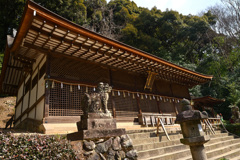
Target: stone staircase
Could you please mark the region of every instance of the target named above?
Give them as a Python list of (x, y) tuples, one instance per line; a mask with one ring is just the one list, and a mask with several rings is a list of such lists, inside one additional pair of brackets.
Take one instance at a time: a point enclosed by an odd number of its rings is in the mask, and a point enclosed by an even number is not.
[[(138, 159), (141, 160), (192, 160), (191, 153), (189, 147), (180, 143), (180, 139), (183, 135), (178, 132), (173, 133), (169, 134), (171, 141), (167, 140), (166, 136), (162, 133), (157, 137), (154, 132), (143, 132), (141, 133), (130, 133), (129, 135), (132, 139), (134, 147), (138, 152)], [(225, 158), (229, 160), (240, 160), (240, 138), (235, 138), (227, 133), (223, 133), (219, 131), (214, 131), (217, 133), (214, 135), (210, 135), (211, 140), (205, 144), (206, 153), (209, 160), (220, 160), (221, 158)]]

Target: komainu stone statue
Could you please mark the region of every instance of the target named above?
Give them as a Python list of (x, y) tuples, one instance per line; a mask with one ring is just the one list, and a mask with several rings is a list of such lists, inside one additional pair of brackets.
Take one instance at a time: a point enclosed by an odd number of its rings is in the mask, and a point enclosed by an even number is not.
[(108, 106), (109, 94), (113, 88), (106, 83), (100, 82), (98, 85), (96, 92), (90, 93), (92, 94), (85, 93), (81, 103), (84, 114), (82, 116), (81, 114), (81, 119), (77, 124), (78, 132), (71, 133), (66, 136), (70, 140), (81, 140), (86, 139), (103, 138), (116, 136), (120, 136), (126, 133), (124, 128), (117, 128), (116, 121), (116, 119), (112, 117), (111, 113), (108, 109)]
[(231, 118), (234, 123), (240, 123), (240, 116), (239, 107), (237, 106), (231, 106), (233, 107), (229, 107), (231, 108), (231, 112), (232, 114)]
[(88, 113), (98, 113), (101, 117), (106, 116), (106, 117), (110, 117), (112, 116), (110, 111), (108, 109), (107, 104), (108, 106), (109, 93), (111, 92), (112, 88), (109, 84), (101, 82), (98, 84), (97, 91), (90, 94), (86, 93), (85, 94), (82, 101), (82, 106), (84, 114), (84, 115), (88, 115)]

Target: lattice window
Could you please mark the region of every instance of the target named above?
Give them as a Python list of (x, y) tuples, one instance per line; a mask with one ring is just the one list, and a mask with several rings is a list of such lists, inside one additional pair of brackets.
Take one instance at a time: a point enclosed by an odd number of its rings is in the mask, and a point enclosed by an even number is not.
[(121, 116), (126, 117), (137, 117), (138, 112), (137, 103), (136, 99), (134, 98), (133, 98), (132, 94), (128, 95), (128, 93), (125, 93), (125, 98), (122, 91), (120, 94), (120, 97), (117, 92), (115, 92), (114, 101), (115, 101), (116, 115), (117, 117)]
[(158, 107), (156, 99), (151, 99), (151, 101), (149, 96), (146, 100), (145, 96), (142, 100), (140, 97), (140, 106), (142, 110), (142, 112), (159, 113), (158, 112)]
[[(50, 95), (49, 112), (49, 116), (79, 116), (83, 114), (83, 112), (81, 106), (81, 100), (83, 96), (86, 91), (86, 86), (81, 86), (79, 90), (77, 85), (71, 85), (63, 84), (55, 82), (53, 89), (50, 84)], [(94, 90), (93, 89), (92, 87), (87, 87), (88, 93), (90, 93)]]
[[(90, 94), (90, 93), (94, 92), (94, 88), (92, 87), (80, 86), (80, 90), (78, 87), (78, 85), (71, 85), (55, 82), (54, 83), (54, 87), (52, 87), (52, 82), (50, 85), (50, 91), (49, 116), (79, 116), (83, 114), (81, 103), (82, 98), (86, 92)], [(112, 111), (111, 95), (108, 102), (108, 108), (111, 113)]]

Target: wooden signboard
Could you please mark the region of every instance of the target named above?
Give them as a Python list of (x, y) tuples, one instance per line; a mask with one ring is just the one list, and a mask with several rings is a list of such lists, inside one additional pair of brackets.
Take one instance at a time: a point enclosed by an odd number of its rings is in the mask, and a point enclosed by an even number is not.
[(149, 89), (151, 92), (153, 84), (156, 76), (158, 74), (150, 71), (148, 71), (148, 76), (144, 89)]

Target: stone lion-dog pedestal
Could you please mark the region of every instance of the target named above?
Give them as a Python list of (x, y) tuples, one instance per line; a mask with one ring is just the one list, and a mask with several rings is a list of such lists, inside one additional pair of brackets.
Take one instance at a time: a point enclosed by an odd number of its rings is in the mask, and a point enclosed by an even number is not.
[(117, 129), (116, 124), (116, 119), (113, 118), (110, 112), (107, 107), (107, 104), (109, 97), (108, 93), (111, 92), (112, 87), (105, 83), (100, 82), (98, 85), (97, 91), (90, 94), (86, 93), (85, 94), (82, 101), (82, 106), (84, 114), (85, 115), (81, 116), (81, 121), (77, 123), (78, 132), (72, 133), (67, 135), (67, 138), (72, 141), (79, 140), (87, 139), (102, 138), (110, 137), (119, 136), (126, 134), (126, 133), (125, 129)]

